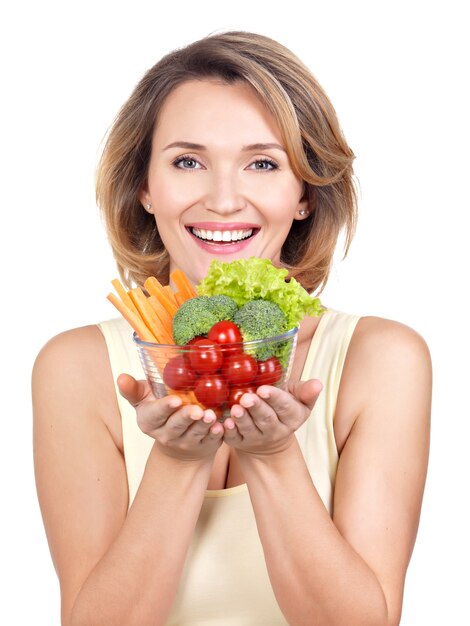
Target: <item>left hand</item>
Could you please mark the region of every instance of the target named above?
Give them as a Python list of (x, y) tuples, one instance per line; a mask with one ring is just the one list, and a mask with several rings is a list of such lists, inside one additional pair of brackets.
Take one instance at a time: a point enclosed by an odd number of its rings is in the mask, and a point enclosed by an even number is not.
[(322, 389), (322, 384), (317, 380), (313, 379), (306, 381), (300, 381), (289, 384), (288, 391), (265, 385), (259, 387), (255, 393), (247, 393), (242, 396), (239, 403), (233, 406), (231, 410), (231, 416), (224, 421), (224, 441), (230, 446), (241, 452), (262, 456), (273, 454), (283, 451), (291, 445), (295, 431), (307, 420)]

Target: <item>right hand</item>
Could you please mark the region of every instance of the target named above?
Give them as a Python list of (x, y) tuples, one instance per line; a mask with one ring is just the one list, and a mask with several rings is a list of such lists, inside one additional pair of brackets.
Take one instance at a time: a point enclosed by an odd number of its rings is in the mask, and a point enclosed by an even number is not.
[(160, 399), (155, 398), (147, 381), (138, 380), (127, 374), (122, 374), (116, 379), (121, 394), (136, 410), (138, 427), (146, 434), (155, 439), (160, 450), (168, 456), (186, 461), (193, 461), (205, 459), (214, 456), (223, 441), (224, 429), (221, 423), (217, 422), (216, 414), (210, 409), (204, 410), (196, 405), (182, 405), (181, 399), (175, 395), (169, 395)]

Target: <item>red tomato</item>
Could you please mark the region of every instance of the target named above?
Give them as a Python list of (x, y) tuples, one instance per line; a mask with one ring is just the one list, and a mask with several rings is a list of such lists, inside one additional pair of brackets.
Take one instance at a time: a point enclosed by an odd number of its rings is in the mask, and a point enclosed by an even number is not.
[(183, 355), (179, 355), (169, 360), (164, 368), (162, 376), (165, 385), (175, 390), (190, 389), (192, 388), (196, 378), (196, 375), (193, 369), (189, 366), (187, 361)]
[(220, 345), (213, 342), (207, 339), (199, 339), (192, 344), (190, 349), (189, 356), (190, 364), (195, 371), (199, 373), (214, 373), (222, 366), (223, 358), (223, 354)]
[(264, 361), (258, 361), (258, 372), (254, 382), (255, 386), (268, 385), (273, 385), (278, 382), (282, 378), (283, 372), (281, 364), (276, 357), (273, 356)]
[(229, 389), (226, 380), (221, 376), (217, 374), (207, 374), (199, 378), (194, 388), (194, 392), (197, 398), (205, 407), (210, 408), (218, 407), (226, 402), (229, 393)]
[(227, 401), (230, 407), (234, 405), (234, 404), (238, 404), (241, 397), (244, 393), (256, 393), (256, 387), (248, 385), (246, 386), (239, 386), (241, 387), (236, 386), (230, 387), (228, 400)]
[(238, 326), (232, 322), (227, 320), (223, 320), (215, 324), (210, 330), (208, 334), (208, 338), (218, 344), (232, 344), (242, 342), (242, 337)]
[(243, 352), (228, 355), (224, 360), (222, 371), (223, 374), (229, 383), (235, 385), (242, 385), (252, 382), (258, 374), (258, 368), (257, 361), (251, 356)]

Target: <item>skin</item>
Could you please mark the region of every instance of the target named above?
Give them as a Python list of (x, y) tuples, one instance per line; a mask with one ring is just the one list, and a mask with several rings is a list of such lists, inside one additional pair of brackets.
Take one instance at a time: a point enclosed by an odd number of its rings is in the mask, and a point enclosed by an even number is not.
[[(139, 490), (129, 511), (120, 419), (106, 347), (97, 326), (71, 330), (52, 339), (38, 355), (33, 374), (35, 464), (39, 498), (51, 551), (61, 584), (63, 625), (117, 624), (140, 625), (166, 623), (206, 489), (247, 483), (275, 597), (290, 625), (377, 626), (399, 624), (404, 579), (417, 531), (428, 457), (431, 374), (430, 355), (422, 338), (406, 326), (379, 318), (360, 319), (347, 352), (334, 421), (336, 443), (340, 453), (332, 520), (315, 490), (294, 434), (308, 417), (322, 388), (320, 380), (299, 381), (307, 349), (319, 320), (306, 317), (301, 326), (292, 377), (287, 392), (264, 385), (254, 394), (245, 394), (223, 425), (215, 421), (214, 411), (176, 405), (174, 395), (155, 401), (146, 383), (124, 374), (118, 378), (121, 393), (136, 409), (138, 426), (155, 440)], [(278, 148), (245, 151), (244, 147), (254, 143), (283, 143), (275, 122), (248, 87), (206, 81), (185, 83), (168, 97), (155, 131), (147, 186), (141, 191), (141, 204), (150, 206), (174, 267), (181, 267), (195, 283), (203, 276), (213, 256), (196, 245), (185, 226), (193, 221), (256, 222), (260, 230), (238, 257), (257, 255), (276, 261), (293, 219), (300, 219), (302, 182), (294, 176), (284, 152)], [(182, 168), (175, 160), (189, 151), (167, 145), (183, 141), (201, 144)], [(261, 169), (255, 164), (267, 158), (276, 161), (279, 169)]]

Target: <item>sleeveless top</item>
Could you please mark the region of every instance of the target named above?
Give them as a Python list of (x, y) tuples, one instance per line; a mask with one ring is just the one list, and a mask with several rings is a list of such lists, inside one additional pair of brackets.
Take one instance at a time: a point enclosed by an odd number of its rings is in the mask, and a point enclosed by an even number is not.
[[(246, 483), (232, 488), (216, 490), (207, 490), (184, 567), (178, 590), (167, 626), (284, 626), (288, 624), (278, 606), (270, 582)], [(360, 317), (327, 309), (320, 319), (309, 348), (301, 379), (317, 378), (323, 383), (323, 389), (309, 418), (296, 433), (297, 438), (314, 484), (325, 506), (331, 515), (338, 456), (333, 429), (333, 422), (342, 371), (350, 340)], [(116, 392), (122, 420), (124, 453), (129, 491), (129, 507), (135, 496), (154, 440), (143, 433), (136, 424), (135, 410)], [(107, 344), (114, 381), (122, 373), (128, 373), (141, 380), (144, 375), (132, 337), (132, 329), (122, 317), (98, 324)]]

